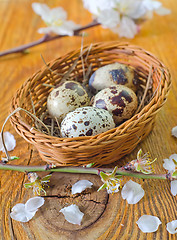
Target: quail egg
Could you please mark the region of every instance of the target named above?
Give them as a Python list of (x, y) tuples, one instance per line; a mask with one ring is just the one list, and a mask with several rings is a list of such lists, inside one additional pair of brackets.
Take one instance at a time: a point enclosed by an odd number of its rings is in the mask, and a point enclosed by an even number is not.
[(47, 106), (49, 113), (52, 117), (55, 117), (61, 122), (67, 113), (70, 112), (79, 107), (89, 105), (90, 100), (88, 95), (86, 91), (82, 86), (80, 83), (73, 81), (67, 81), (65, 82), (54, 89), (52, 90), (47, 99)]
[(75, 109), (73, 112), (68, 113), (61, 123), (61, 133), (62, 137), (68, 137), (70, 138), (84, 136), (93, 136), (102, 133), (115, 127), (115, 124), (112, 115), (107, 111), (103, 109), (100, 109), (95, 107), (87, 106), (88, 107), (83, 107)]
[(121, 85), (116, 85), (118, 86), (112, 86), (108, 88), (106, 88), (102, 90), (96, 94), (93, 103), (93, 107), (95, 107), (107, 110), (111, 113), (113, 114), (113, 118), (116, 124), (118, 124), (125, 120), (129, 119), (133, 114), (137, 108), (138, 102), (137, 97), (133, 90), (125, 86)]
[(96, 70), (92, 75), (89, 80), (89, 85), (92, 91), (92, 92), (97, 93), (98, 91), (111, 86), (114, 85), (120, 84), (128, 87), (134, 90), (135, 91), (137, 87), (138, 83), (138, 81), (135, 76), (136, 76), (134, 70), (127, 66), (128, 65), (121, 64), (117, 62), (118, 63), (109, 64), (102, 67)]

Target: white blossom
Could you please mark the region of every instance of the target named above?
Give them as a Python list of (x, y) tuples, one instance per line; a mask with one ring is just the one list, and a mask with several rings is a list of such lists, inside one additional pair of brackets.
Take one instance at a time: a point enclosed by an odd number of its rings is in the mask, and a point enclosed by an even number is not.
[(154, 12), (160, 15), (165, 15), (170, 13), (170, 10), (163, 7), (161, 2), (152, 0), (108, 0), (110, 1), (104, 0), (83, 0), (84, 7), (94, 15), (94, 17), (97, 17), (98, 22), (101, 23), (104, 28), (108, 28), (119, 35), (121, 37), (133, 38), (138, 32), (140, 28), (137, 24), (137, 20), (145, 19), (152, 17)]
[[(16, 144), (16, 141), (14, 137), (11, 133), (7, 131), (6, 133), (5, 131), (3, 135), (4, 139), (5, 145), (7, 149), (7, 151), (11, 151), (15, 148)], [(5, 150), (3, 146), (2, 139), (1, 137), (0, 139), (0, 151), (6, 152), (5, 151)]]
[(25, 204), (20, 203), (15, 205), (12, 209), (11, 213), (10, 214), (11, 218), (17, 221), (23, 222), (27, 222), (31, 219), (32, 219), (36, 212), (37, 212), (38, 208), (42, 206), (44, 203), (44, 198), (40, 197), (32, 197), (34, 198), (30, 198)]
[(78, 206), (74, 204), (73, 204), (69, 206), (61, 209), (60, 212), (62, 212), (64, 215), (65, 219), (69, 222), (73, 224), (76, 224), (81, 225), (82, 217), (83, 219), (84, 214), (80, 211)]
[(48, 34), (53, 33), (57, 34), (66, 35), (72, 36), (75, 30), (81, 26), (77, 24), (76, 24), (72, 21), (68, 21), (67, 18), (67, 14), (63, 8), (59, 7), (58, 7), (51, 9), (45, 4), (36, 3), (32, 3), (32, 7), (35, 13), (41, 16), (42, 20), (46, 23), (47, 27), (43, 28), (41, 28), (37, 31), (40, 33)]
[(173, 196), (176, 196), (177, 194), (177, 180), (173, 180), (172, 182), (171, 180), (171, 192)]
[(171, 234), (173, 234), (177, 233), (177, 220), (174, 220), (172, 221), (168, 223), (167, 223), (166, 227), (167, 231)]
[(91, 188), (93, 184), (93, 183), (87, 180), (81, 180), (77, 182), (72, 186), (71, 192), (72, 190), (72, 194), (80, 193), (86, 189), (87, 188)]
[(134, 160), (133, 160), (124, 166), (125, 171), (126, 170), (129, 170), (130, 172), (130, 170), (144, 173), (145, 174), (149, 174), (153, 172), (154, 172), (153, 164), (157, 159), (156, 157), (153, 161), (150, 154), (149, 152), (148, 152), (144, 154), (143, 155), (142, 149), (140, 149), (137, 154), (137, 158)]
[(158, 217), (149, 215), (144, 215), (142, 216), (141, 216), (137, 222), (136, 222), (141, 231), (145, 233), (148, 233), (157, 231), (158, 228), (161, 223), (161, 222)]
[(129, 180), (124, 186), (122, 189), (121, 193), (122, 197), (122, 198), (127, 200), (128, 204), (135, 204), (139, 202), (142, 198), (144, 195), (144, 191), (141, 186), (141, 185), (131, 180)]
[(177, 163), (177, 154), (173, 154), (168, 158), (170, 159), (164, 159), (164, 162), (163, 167), (167, 170), (169, 171), (167, 172), (174, 172), (176, 168), (176, 166), (173, 160), (175, 160)]
[(28, 175), (28, 179), (30, 180), (30, 183), (25, 183), (24, 186), (26, 188), (33, 188), (33, 193), (36, 195), (41, 195), (42, 191), (46, 196), (46, 192), (44, 188), (46, 186), (50, 187), (46, 184), (51, 181), (50, 180), (51, 175), (46, 175), (46, 176), (42, 178), (37, 175), (38, 174), (34, 172), (30, 172), (26, 175)]
[(121, 184), (120, 178), (123, 176), (117, 175), (116, 176), (117, 165), (112, 172), (113, 173), (105, 173), (101, 171), (100, 174), (102, 182), (105, 183), (96, 191), (99, 191), (106, 188), (108, 194), (112, 194), (118, 192), (119, 190), (119, 188)]
[(172, 133), (171, 131), (172, 135), (173, 136), (177, 138), (177, 127), (176, 125), (173, 129), (172, 127)]

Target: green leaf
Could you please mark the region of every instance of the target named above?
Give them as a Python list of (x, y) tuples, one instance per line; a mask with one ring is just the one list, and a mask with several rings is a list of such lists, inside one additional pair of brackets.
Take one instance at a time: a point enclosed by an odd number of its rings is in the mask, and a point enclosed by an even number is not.
[(173, 171), (172, 177), (176, 177), (177, 175), (177, 171), (175, 171), (174, 173)]
[(174, 159), (171, 160), (173, 161), (175, 165), (177, 165), (177, 161)]
[(86, 168), (90, 168), (95, 164), (93, 163), (89, 163), (91, 164), (87, 164), (86, 167)]
[(107, 183), (105, 183), (96, 191), (100, 192), (98, 191), (105, 189), (107, 187)]
[(42, 181), (45, 182), (43, 181), (48, 181), (51, 177), (51, 175), (48, 175), (44, 177), (40, 180)]
[(142, 149), (140, 149), (137, 154), (137, 159), (141, 158), (142, 154)]
[(105, 173), (104, 172), (100, 172), (100, 175), (103, 180), (106, 181), (111, 177), (109, 176)]
[(32, 183), (25, 183), (24, 186), (26, 188), (31, 188), (32, 187)]
[(111, 177), (114, 177), (116, 173), (117, 169), (117, 166), (116, 166), (111, 174)]
[(117, 175), (116, 174), (115, 179), (121, 179), (122, 177), (122, 175)]

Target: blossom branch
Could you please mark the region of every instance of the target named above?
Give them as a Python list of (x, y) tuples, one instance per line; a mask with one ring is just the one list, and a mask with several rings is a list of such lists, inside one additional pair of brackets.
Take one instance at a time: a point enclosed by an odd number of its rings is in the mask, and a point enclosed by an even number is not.
[[(26, 50), (35, 46), (51, 41), (64, 37), (66, 37), (69, 35), (54, 35), (54, 36), (46, 34), (41, 38), (40, 39), (30, 43), (22, 45), (18, 47), (17, 47), (7, 50), (0, 52), (0, 57), (11, 54), (16, 53), (25, 53)], [(79, 33), (83, 31), (84, 30), (100, 25), (95, 19), (94, 21), (84, 26), (75, 30), (73, 36), (79, 36)]]
[[(100, 175), (100, 172), (103, 172), (112, 173), (112, 169), (110, 168), (94, 168), (74, 167), (57, 167), (53, 168), (52, 165), (34, 166), (25, 166), (6, 164), (0, 163), (0, 170), (9, 170), (23, 172), (50, 172), (48, 171), (56, 172), (75, 173), (91, 174)], [(119, 168), (115, 171), (117, 175), (126, 176), (144, 179), (154, 179), (165, 180), (170, 178), (170, 180), (173, 180), (177, 178), (175, 177), (169, 177), (169, 174), (144, 174), (139, 172), (135, 172), (126, 170), (121, 169), (123, 168)]]

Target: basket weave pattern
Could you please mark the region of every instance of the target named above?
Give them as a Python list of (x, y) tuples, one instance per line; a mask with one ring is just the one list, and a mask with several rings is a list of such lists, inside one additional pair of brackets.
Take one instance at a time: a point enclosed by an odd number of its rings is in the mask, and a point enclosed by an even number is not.
[[(100, 67), (110, 63), (117, 62), (123, 63), (132, 67), (143, 81), (145, 86), (147, 80), (150, 67), (157, 70), (152, 74), (153, 86), (153, 97), (147, 105), (138, 113), (118, 127), (98, 135), (89, 137), (65, 138), (61, 138), (50, 136), (39, 131), (32, 127), (33, 122), (31, 118), (21, 111), (14, 114), (11, 118), (11, 122), (17, 132), (27, 141), (36, 147), (42, 159), (48, 163), (53, 163), (58, 166), (85, 165), (93, 162), (97, 165), (109, 164), (121, 158), (132, 151), (142, 139), (146, 137), (150, 132), (154, 124), (156, 114), (164, 104), (171, 85), (170, 75), (166, 67), (153, 55), (139, 47), (124, 43), (114, 42), (109, 43), (98, 43), (91, 46), (85, 46), (83, 49), (83, 57), (78, 60), (77, 65), (70, 75), (70, 79), (77, 81), (82, 82), (83, 78), (83, 73), (91, 63), (93, 72)], [(66, 74), (70, 68), (80, 55), (80, 48), (63, 56), (48, 64), (48, 66), (38, 72), (26, 81), (17, 92), (12, 101), (11, 112), (18, 107), (24, 108), (33, 113), (32, 98), (35, 108), (35, 114), (39, 117), (46, 108), (47, 97), (51, 90), (51, 88), (43, 85), (43, 83), (47, 84), (56, 85), (62, 80), (60, 74)], [(83, 69), (83, 59), (85, 60)]]

